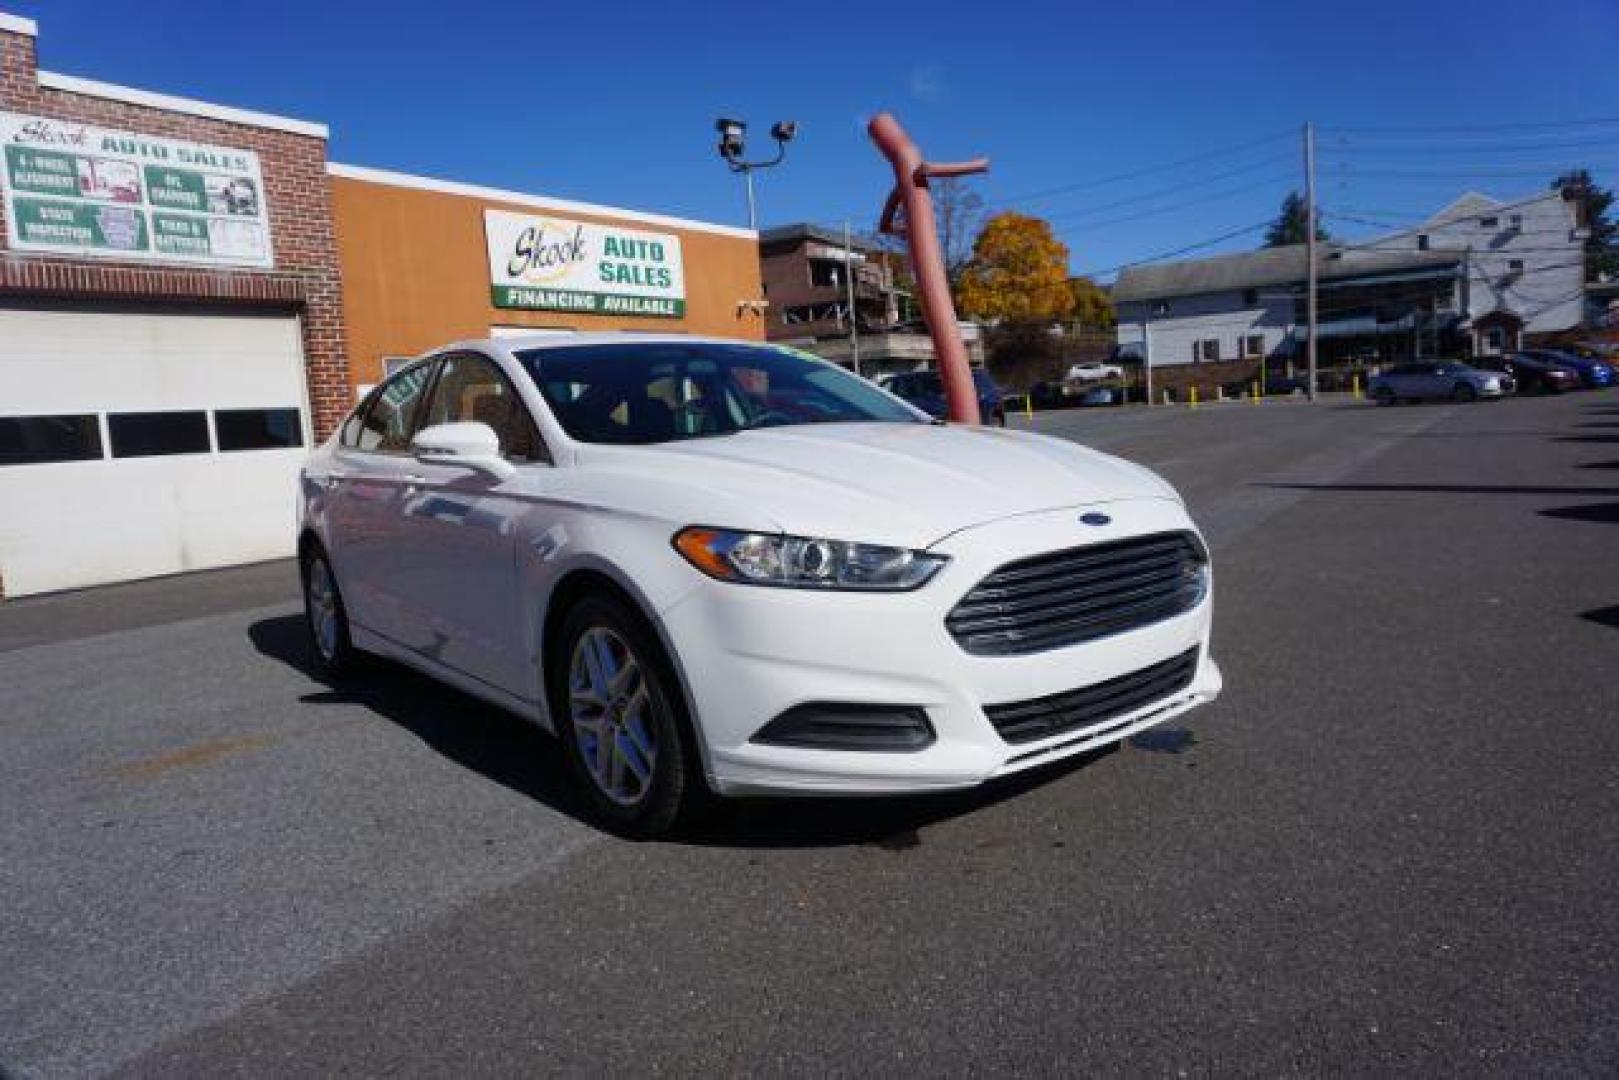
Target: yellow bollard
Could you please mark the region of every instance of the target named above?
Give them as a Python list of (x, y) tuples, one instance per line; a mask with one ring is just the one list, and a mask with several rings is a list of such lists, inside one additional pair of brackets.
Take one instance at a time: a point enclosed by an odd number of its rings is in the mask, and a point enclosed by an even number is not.
[(1258, 405), (1260, 398), (1259, 383), (1251, 384), (1249, 396), (1251, 404)]
[(1032, 403), (1032, 391), (1027, 391), (1024, 396), (1024, 402), (1026, 419), (1032, 420), (1033, 416)]
[(1352, 374), (1352, 393), (1354, 400), (1362, 400), (1363, 398), (1359, 373)]
[(1198, 388), (1193, 384), (1189, 389), (1189, 408), (1194, 409), (1198, 408)]

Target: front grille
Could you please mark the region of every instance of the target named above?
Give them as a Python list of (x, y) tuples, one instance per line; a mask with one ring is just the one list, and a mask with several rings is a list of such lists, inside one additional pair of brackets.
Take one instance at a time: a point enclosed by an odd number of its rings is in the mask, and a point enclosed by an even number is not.
[(1149, 625), (1192, 609), (1203, 597), (1207, 556), (1199, 540), (1189, 532), (1171, 532), (1102, 543), (1026, 558), (999, 568), (970, 590), (946, 617), (946, 628), (965, 651), (977, 655), (1017, 655), (1049, 650)]
[(1024, 743), (1075, 730), (1094, 726), (1135, 711), (1183, 690), (1191, 683), (1198, 662), (1198, 648), (1194, 647), (1183, 654), (1128, 674), (1074, 690), (1020, 702), (984, 706), (986, 715), (1003, 739), (1009, 743)]

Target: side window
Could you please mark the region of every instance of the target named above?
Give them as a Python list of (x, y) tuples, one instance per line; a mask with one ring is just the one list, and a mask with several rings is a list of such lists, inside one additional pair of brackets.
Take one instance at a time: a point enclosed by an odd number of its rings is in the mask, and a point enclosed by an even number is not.
[(375, 392), (371, 403), (364, 412), (356, 444), (358, 449), (371, 451), (401, 453), (407, 450), (434, 366), (431, 362), (409, 368), (387, 381)]
[(365, 415), (376, 394), (372, 393), (367, 395), (356, 407), (342, 426), (339, 439), (341, 445), (350, 448), (357, 448), (359, 444)]
[(491, 360), (473, 355), (454, 355), (445, 360), (422, 426), (468, 421), (485, 423), (497, 433), (504, 456), (517, 461), (543, 462), (549, 459), (527, 406), (521, 401), (511, 383)]

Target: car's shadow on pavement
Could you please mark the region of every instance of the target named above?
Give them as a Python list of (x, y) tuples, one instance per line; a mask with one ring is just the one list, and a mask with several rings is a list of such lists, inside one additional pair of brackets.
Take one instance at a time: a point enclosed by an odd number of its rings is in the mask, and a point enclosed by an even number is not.
[[(563, 756), (563, 743), (530, 722), (438, 682), (403, 665), (375, 657), (362, 657), (358, 670), (337, 680), (324, 677), (316, 666), (302, 615), (292, 614), (263, 619), (248, 627), (248, 636), (258, 653), (285, 664), (326, 688), (300, 698), (308, 705), (359, 705), (414, 735), (447, 759), (553, 810), (600, 829), (577, 792)], [(758, 798), (715, 800), (690, 824), (664, 842), (740, 848), (783, 848), (873, 845), (897, 851), (919, 845), (917, 829), (1009, 799), (1081, 768), (1114, 750), (1109, 748), (962, 792), (877, 799)]]
[(315, 665), (311, 644), (302, 614), (262, 619), (248, 628), (248, 636), (259, 653), (288, 665), (326, 688), (300, 698), (309, 705), (359, 705), (413, 734), (449, 760), (565, 814), (583, 820), (586, 809), (575, 795), (557, 741), (533, 724), (436, 681), (405, 666), (363, 655), (356, 671), (339, 679), (326, 678)]

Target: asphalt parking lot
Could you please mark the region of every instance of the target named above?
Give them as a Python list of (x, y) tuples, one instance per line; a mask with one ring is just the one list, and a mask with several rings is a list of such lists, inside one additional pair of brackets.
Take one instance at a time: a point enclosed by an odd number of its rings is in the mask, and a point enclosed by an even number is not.
[(1154, 465), (1181, 488), (1213, 542), (1217, 577), (1215, 648), (1227, 681), (1221, 701), (1117, 751), (964, 796), (899, 801), (742, 803), (675, 842), (627, 844), (582, 823), (551, 740), (494, 710), (385, 664), (360, 681), (329, 687), (311, 677), (287, 563), (0, 604), (0, 1074), (685, 1072), (1613, 1072), (1619, 1068), (1619, 558), (1619, 392), (1480, 404), (1381, 409), (1345, 402), (1039, 414), (1031, 425)]

